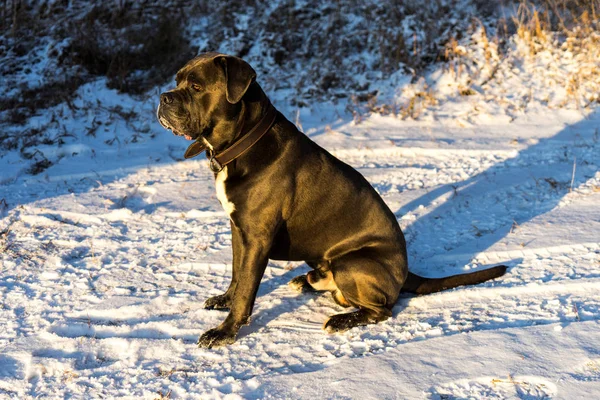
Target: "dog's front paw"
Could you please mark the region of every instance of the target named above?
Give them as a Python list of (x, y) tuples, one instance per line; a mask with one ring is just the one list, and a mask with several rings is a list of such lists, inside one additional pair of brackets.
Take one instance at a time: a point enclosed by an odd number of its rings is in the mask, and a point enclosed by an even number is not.
[(204, 304), (204, 308), (206, 309), (229, 310), (231, 303), (230, 297), (225, 294), (220, 295), (214, 296), (207, 299)]
[(235, 343), (236, 333), (228, 330), (224, 330), (219, 328), (214, 328), (216, 329), (211, 329), (204, 333), (199, 339), (197, 343), (199, 347), (211, 348), (215, 347), (219, 347)]

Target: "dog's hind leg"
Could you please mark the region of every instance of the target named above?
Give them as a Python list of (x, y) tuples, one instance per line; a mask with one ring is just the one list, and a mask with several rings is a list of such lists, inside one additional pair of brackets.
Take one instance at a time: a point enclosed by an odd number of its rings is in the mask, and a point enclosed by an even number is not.
[[(289, 281), (288, 284), (292, 289), (298, 292), (314, 292), (323, 290), (327, 289), (320, 289), (312, 285), (311, 282), (317, 282), (322, 280), (326, 278), (325, 274), (318, 273), (321, 271), (328, 270), (328, 263), (326, 262), (319, 263), (319, 262), (306, 261), (306, 264), (310, 266), (315, 271), (311, 271), (307, 274), (298, 276)], [(309, 274), (311, 276), (309, 279)]]
[(288, 283), (293, 289), (299, 292), (305, 292), (328, 291), (331, 293), (334, 300), (338, 305), (345, 307), (350, 307), (351, 305), (345, 298), (335, 283), (333, 278), (333, 274), (329, 268), (329, 262), (315, 263), (307, 262), (314, 270), (305, 275), (301, 275), (294, 278)]
[(330, 333), (345, 331), (357, 326), (377, 323), (386, 320), (392, 315), (391, 310), (399, 295), (401, 284), (400, 279), (390, 272), (389, 268), (376, 260), (358, 256), (348, 255), (332, 263), (333, 281), (339, 290), (342, 297), (347, 304), (356, 307), (357, 311), (332, 316), (324, 323), (323, 328)]
[(300, 293), (313, 292), (315, 292), (315, 290), (309, 283), (307, 277), (307, 275), (301, 275), (295, 277), (287, 283), (294, 290)]

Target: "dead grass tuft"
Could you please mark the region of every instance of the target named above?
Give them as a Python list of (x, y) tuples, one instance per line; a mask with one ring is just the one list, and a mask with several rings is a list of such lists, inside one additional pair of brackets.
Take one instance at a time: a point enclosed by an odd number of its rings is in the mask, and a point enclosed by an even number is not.
[[(351, 108), (360, 112), (375, 112), (398, 115), (403, 118), (418, 118), (427, 107), (449, 100), (455, 101), (457, 96), (481, 96), (485, 101), (501, 106), (512, 119), (527, 109), (530, 103), (535, 102), (552, 108), (573, 107), (582, 109), (600, 104), (600, 24), (597, 13), (600, 8), (600, 0), (518, 0), (508, 4), (508, 8), (513, 7), (513, 12), (500, 19), (494, 24), (473, 18), (468, 29), (460, 35), (451, 36), (445, 43), (440, 59), (443, 63), (445, 85), (456, 88), (456, 95), (448, 94), (444, 86), (441, 93), (436, 93), (436, 82), (426, 82), (415, 73), (412, 80), (390, 104), (378, 104), (372, 106), (369, 101), (362, 105), (354, 104)], [(479, 112), (476, 105), (470, 114), (475, 115)]]

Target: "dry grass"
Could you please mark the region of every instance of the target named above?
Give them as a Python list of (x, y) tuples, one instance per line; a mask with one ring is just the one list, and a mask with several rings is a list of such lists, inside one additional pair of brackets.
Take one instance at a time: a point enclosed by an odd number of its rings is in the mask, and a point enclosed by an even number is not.
[(424, 110), (428, 107), (437, 104), (438, 102), (433, 91), (428, 88), (426, 84), (424, 84), (424, 90), (416, 91), (406, 104), (401, 107), (400, 112), (402, 119), (412, 118), (413, 119), (417, 119), (422, 112)]
[[(375, 112), (396, 115), (402, 118), (418, 118), (427, 107), (465, 96), (481, 96), (487, 101), (501, 106), (512, 119), (526, 110), (533, 101), (552, 108), (573, 107), (583, 109), (592, 107), (600, 102), (600, 23), (598, 19), (600, 0), (545, 0), (535, 1), (521, 0), (513, 2), (513, 14), (498, 20), (495, 27), (474, 18), (463, 40), (455, 35), (445, 42), (444, 50), (441, 56), (443, 70), (452, 80), (456, 89), (454, 96), (443, 93), (436, 93), (434, 81), (429, 88), (424, 78), (413, 77), (412, 83), (406, 86), (392, 103), (380, 103), (371, 99), (360, 104), (353, 104), (351, 109), (359, 111), (354, 120), (359, 121), (365, 117), (361, 113)], [(472, 111), (473, 116), (478, 114), (476, 105)]]
[(519, 5), (517, 13), (513, 19), (518, 37), (529, 46), (529, 57), (535, 57), (541, 52), (549, 53), (557, 59), (572, 60), (573, 68), (563, 76), (560, 83), (565, 89), (567, 97), (560, 106), (564, 106), (571, 101), (579, 107), (588, 107), (600, 101), (598, 93), (600, 89), (600, 24), (597, 13), (600, 9), (600, 0), (543, 0), (538, 4), (523, 0)]
[(166, 400), (171, 399), (171, 396), (172, 392), (170, 389), (169, 391), (164, 393), (160, 391), (157, 392), (157, 393), (159, 397), (157, 397), (153, 400)]

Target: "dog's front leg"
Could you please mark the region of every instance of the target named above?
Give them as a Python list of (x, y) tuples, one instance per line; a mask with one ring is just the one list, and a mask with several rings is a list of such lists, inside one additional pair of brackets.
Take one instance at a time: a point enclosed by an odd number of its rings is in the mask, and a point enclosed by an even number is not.
[(241, 230), (231, 221), (232, 243), (233, 260), (232, 265), (232, 278), (229, 287), (225, 293), (208, 298), (204, 304), (204, 308), (208, 309), (229, 310), (231, 306), (232, 301), (239, 276), (239, 272), (242, 260), (242, 252), (243, 248)]
[(270, 241), (255, 239), (244, 244), (241, 253), (241, 262), (239, 267), (236, 271), (237, 276), (234, 296), (231, 301), (230, 312), (222, 324), (215, 328), (207, 331), (199, 338), (198, 345), (201, 347), (206, 347), (211, 348), (233, 343), (241, 326), (247, 324), (252, 311), (257, 291), (268, 261), (268, 255), (270, 248)]

